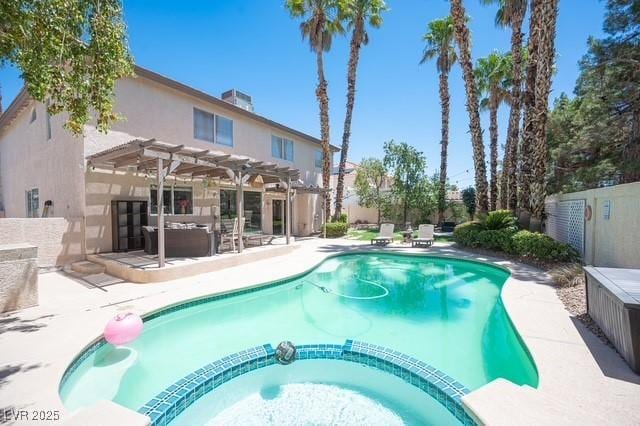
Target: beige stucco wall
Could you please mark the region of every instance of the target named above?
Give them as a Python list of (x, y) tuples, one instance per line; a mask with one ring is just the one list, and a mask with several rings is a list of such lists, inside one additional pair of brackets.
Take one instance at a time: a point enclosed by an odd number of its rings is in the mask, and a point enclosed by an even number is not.
[[(46, 140), (46, 116), (44, 104), (32, 102), (30, 106), (23, 111), (11, 125), (4, 129), (0, 135), (0, 173), (3, 186), (3, 201), (6, 217), (26, 217), (25, 191), (38, 187), (39, 193), (39, 214), (41, 215), (46, 200), (53, 200), (53, 217), (82, 217), (84, 186), (83, 178), (84, 164), (82, 142), (80, 138), (75, 138), (62, 127), (66, 117), (59, 115), (51, 117), (52, 139)], [(31, 122), (33, 108), (36, 112), (36, 120)]]
[(37, 305), (38, 301), (38, 289), (37, 284), (38, 280), (37, 255), (37, 247), (26, 244), (10, 244), (6, 245), (0, 245), (0, 313), (21, 309)]
[(12, 244), (27, 243), (37, 247), (38, 267), (47, 267), (62, 266), (83, 258), (82, 237), (82, 218), (6, 218), (0, 219), (0, 243), (5, 244)]
[[(315, 152), (321, 149), (320, 145), (300, 138), (290, 133), (273, 128), (265, 124), (219, 107), (142, 77), (121, 79), (117, 84), (115, 110), (127, 119), (115, 124), (108, 135), (100, 134), (92, 127), (87, 127), (86, 156), (135, 138), (153, 138), (168, 143), (183, 144), (193, 147), (249, 156), (256, 159), (293, 167), (299, 169), (304, 183), (310, 185), (321, 185), (321, 172), (315, 166)], [(213, 143), (194, 138), (193, 117), (193, 107), (233, 120), (233, 147)], [(294, 161), (288, 161), (272, 157), (271, 152), (271, 135), (285, 137), (294, 141)]]
[[(586, 203), (592, 210), (592, 218), (585, 223), (585, 264), (605, 267), (640, 268), (640, 246), (637, 235), (640, 228), (640, 182), (633, 183), (566, 194), (560, 194), (548, 197), (547, 202), (585, 199)], [(608, 220), (604, 218), (604, 204), (608, 199), (611, 203), (610, 216)]]

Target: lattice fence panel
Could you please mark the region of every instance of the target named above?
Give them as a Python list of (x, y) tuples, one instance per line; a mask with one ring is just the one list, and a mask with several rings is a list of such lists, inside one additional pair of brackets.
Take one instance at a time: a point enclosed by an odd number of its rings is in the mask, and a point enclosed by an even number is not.
[(586, 204), (586, 200), (568, 200), (570, 201), (552, 202), (546, 204), (547, 219), (546, 232), (548, 235), (557, 240), (571, 245), (582, 255), (584, 255), (584, 238), (585, 226), (584, 213)]

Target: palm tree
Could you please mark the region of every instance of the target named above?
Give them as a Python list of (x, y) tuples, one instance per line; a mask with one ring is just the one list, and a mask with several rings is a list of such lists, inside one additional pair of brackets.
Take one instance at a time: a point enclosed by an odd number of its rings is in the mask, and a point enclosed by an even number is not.
[(534, 110), (535, 104), (535, 89), (537, 77), (537, 67), (539, 59), (539, 46), (541, 34), (542, 11), (546, 0), (531, 0), (531, 11), (528, 46), (527, 47), (528, 57), (523, 105), (524, 113), (523, 135), (519, 152), (519, 157), (520, 161), (518, 175), (518, 207), (520, 211), (530, 212), (530, 187), (532, 154), (533, 138), (534, 140), (535, 118)]
[(503, 162), (503, 170), (501, 184), (501, 207), (510, 209), (515, 213), (517, 207), (518, 193), (517, 170), (517, 158), (522, 104), (521, 100), (523, 59), (522, 43), (523, 39), (522, 26), (526, 12), (528, 0), (481, 0), (486, 4), (498, 3), (499, 7), (495, 20), (497, 26), (510, 27), (512, 32), (511, 37), (512, 78), (511, 85), (511, 108), (508, 125), (507, 138)]
[(467, 98), (467, 108), (470, 118), (470, 130), (473, 149), (473, 157), (475, 169), (475, 181), (477, 208), (478, 212), (481, 216), (486, 214), (488, 210), (487, 182), (483, 138), (480, 121), (479, 108), (479, 104), (473, 69), (470, 46), (470, 33), (466, 24), (467, 19), (465, 10), (461, 0), (451, 0), (451, 14), (454, 24), (454, 31), (459, 51), (459, 61), (462, 68)]
[(498, 160), (498, 122), (497, 118), (498, 110), (501, 104), (509, 100), (509, 92), (508, 88), (510, 79), (510, 69), (511, 63), (507, 56), (495, 51), (485, 58), (480, 58), (477, 63), (475, 71), (475, 76), (479, 92), (487, 96), (480, 101), (481, 108), (489, 110), (490, 116), (490, 184), (489, 188), (490, 198), (490, 210), (493, 211), (497, 208), (498, 184), (497, 168)]
[(366, 21), (374, 28), (379, 28), (382, 24), (382, 14), (387, 8), (384, 0), (347, 0), (343, 6), (342, 11), (343, 16), (347, 22), (348, 28), (352, 29), (352, 36), (350, 44), (350, 53), (348, 65), (347, 81), (348, 85), (346, 110), (336, 190), (335, 210), (334, 214), (336, 219), (340, 217), (342, 206), (344, 186), (344, 180), (351, 130), (352, 113), (354, 108), (356, 85), (356, 75), (361, 47), (368, 44), (369, 38), (366, 29)]
[(449, 106), (450, 98), (448, 80), (450, 70), (457, 60), (457, 56), (454, 45), (454, 31), (453, 19), (449, 16), (431, 21), (428, 25), (428, 32), (424, 35), (423, 40), (426, 44), (420, 64), (437, 57), (436, 64), (439, 75), (439, 93), (441, 105), (441, 159), (438, 194), (438, 223), (443, 223), (445, 219), (444, 215), (446, 207), (447, 156), (448, 148), (449, 116)]
[(324, 73), (324, 53), (330, 50), (334, 33), (343, 33), (338, 12), (338, 0), (286, 0), (285, 7), (289, 10), (292, 17), (304, 19), (300, 25), (303, 38), (308, 38), (311, 49), (316, 54), (317, 72), (318, 82), (316, 92), (320, 113), (320, 125), (323, 156), (322, 179), (323, 187), (327, 190), (324, 195), (325, 199), (325, 215), (327, 219), (330, 215), (329, 193), (331, 165), (329, 111), (328, 85)]
[(546, 191), (545, 185), (548, 148), (546, 133), (548, 110), (548, 100), (550, 92), (555, 58), (555, 47), (556, 25), (558, 10), (558, 0), (545, 0), (541, 14), (540, 33), (536, 82), (535, 91), (535, 100), (534, 115), (535, 113), (532, 153), (532, 168), (533, 180), (531, 184), (531, 216), (530, 229), (536, 231), (540, 230), (544, 211)]

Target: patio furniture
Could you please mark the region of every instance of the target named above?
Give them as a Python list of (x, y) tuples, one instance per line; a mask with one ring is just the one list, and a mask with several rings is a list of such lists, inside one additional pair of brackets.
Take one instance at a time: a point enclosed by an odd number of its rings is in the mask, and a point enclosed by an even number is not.
[(383, 223), (380, 227), (379, 235), (371, 239), (371, 245), (386, 245), (393, 242), (394, 224), (390, 223)]
[(434, 225), (428, 224), (420, 224), (418, 231), (418, 237), (413, 239), (412, 243), (412, 247), (419, 247), (424, 246), (429, 247), (433, 244), (434, 238)]
[(640, 374), (640, 269), (605, 268), (588, 266), (584, 268), (586, 277), (587, 312), (603, 331), (634, 372)]
[[(221, 233), (220, 237), (221, 245), (224, 245), (225, 242), (230, 244), (232, 251), (236, 251), (236, 241), (238, 240), (239, 232), (238, 221), (237, 217), (232, 219), (221, 219), (220, 223), (221, 225)], [(244, 230), (245, 221), (243, 217), (242, 224), (242, 230)]]
[[(196, 227), (177, 229), (179, 228), (165, 228), (165, 254), (169, 257), (202, 257), (211, 256), (216, 253), (213, 244), (213, 234), (207, 227), (195, 226)], [(148, 254), (158, 254), (158, 233), (156, 227), (145, 226), (142, 230), (144, 237), (144, 251)]]
[(157, 231), (155, 227), (149, 226), (143, 226), (142, 231), (144, 239), (144, 252), (148, 254), (152, 254), (153, 255), (158, 254), (157, 235)]
[(455, 222), (443, 222), (440, 231), (443, 233), (452, 233), (454, 230), (456, 225)]
[(413, 235), (413, 230), (409, 229), (408, 230), (402, 231), (401, 232), (401, 233), (403, 237), (403, 242), (406, 243), (412, 243)]

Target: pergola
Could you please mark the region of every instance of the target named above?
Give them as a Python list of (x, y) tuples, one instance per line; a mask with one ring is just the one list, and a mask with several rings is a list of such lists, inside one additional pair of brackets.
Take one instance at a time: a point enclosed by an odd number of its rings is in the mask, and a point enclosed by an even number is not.
[[(153, 139), (143, 140), (137, 139), (97, 153), (87, 157), (87, 167), (95, 167), (113, 169), (123, 169), (134, 167), (139, 171), (156, 176), (158, 194), (163, 194), (164, 181), (169, 176), (200, 179), (217, 178), (227, 179), (236, 185), (236, 205), (238, 224), (242, 223), (244, 216), (243, 185), (252, 182), (259, 176), (265, 184), (278, 183), (286, 187), (286, 243), (290, 244), (291, 228), (291, 198), (292, 182), (299, 179), (299, 170), (269, 162), (260, 161), (244, 156), (235, 155), (213, 150), (200, 150), (196, 148), (162, 142)], [(164, 223), (164, 209), (159, 195), (158, 222), (158, 267), (165, 267)], [(243, 251), (243, 227), (238, 225), (238, 253)]]

